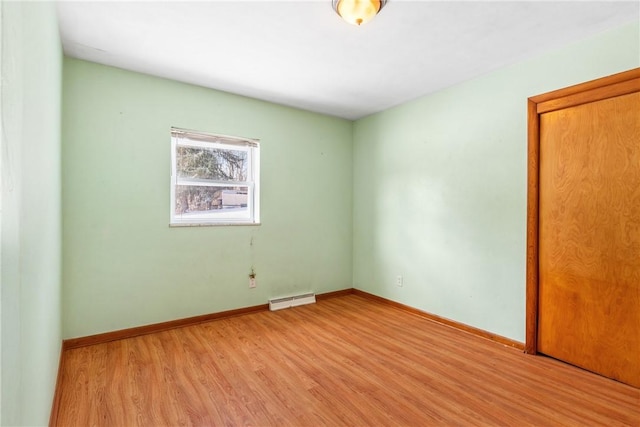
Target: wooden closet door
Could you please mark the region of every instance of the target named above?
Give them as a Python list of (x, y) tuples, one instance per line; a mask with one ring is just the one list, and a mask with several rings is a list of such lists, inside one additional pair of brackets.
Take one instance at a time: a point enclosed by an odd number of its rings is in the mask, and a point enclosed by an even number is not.
[(542, 113), (539, 117), (539, 183), (537, 351), (553, 357), (640, 388), (640, 91), (583, 103)]

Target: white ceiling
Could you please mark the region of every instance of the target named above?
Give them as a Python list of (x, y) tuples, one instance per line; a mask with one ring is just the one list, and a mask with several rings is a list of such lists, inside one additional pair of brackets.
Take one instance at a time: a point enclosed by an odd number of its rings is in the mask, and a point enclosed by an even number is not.
[(156, 1), (58, 2), (58, 13), (64, 51), (68, 56), (203, 86), (340, 117), (355, 119), (377, 112), (521, 60), (640, 18), (640, 1), (613, 2), (551, 1), (542, 2), (504, 1), (424, 1), (390, 0), (373, 21), (361, 27), (352, 26), (341, 20), (332, 9), (330, 0), (266, 1), (235, 1), (202, 2)]

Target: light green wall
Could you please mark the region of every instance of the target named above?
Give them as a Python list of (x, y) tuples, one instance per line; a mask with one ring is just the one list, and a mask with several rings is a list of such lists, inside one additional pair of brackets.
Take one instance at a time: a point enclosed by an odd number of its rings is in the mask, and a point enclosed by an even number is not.
[[(527, 98), (535, 95), (640, 66), (640, 30), (637, 22), (475, 79), (355, 122), (354, 131), (354, 287), (448, 318), (524, 342), (525, 318), (525, 263), (527, 139)], [(404, 275), (404, 287), (396, 287), (396, 275)]]
[[(268, 298), (313, 291), (320, 293), (352, 287), (352, 122), (74, 59), (64, 59), (63, 136), (63, 217), (64, 337), (75, 337), (266, 303)], [(170, 126), (261, 139), (261, 226), (169, 228)], [(258, 288), (248, 289), (248, 275), (254, 265)]]
[(1, 2), (2, 40), (2, 137), (0, 150), (2, 183), (1, 204), (1, 340), (1, 407), (0, 424), (5, 425), (46, 425), (49, 418), (58, 366), (61, 340), (61, 232), (60, 167), (60, 114), (62, 53), (60, 44), (54, 3)]

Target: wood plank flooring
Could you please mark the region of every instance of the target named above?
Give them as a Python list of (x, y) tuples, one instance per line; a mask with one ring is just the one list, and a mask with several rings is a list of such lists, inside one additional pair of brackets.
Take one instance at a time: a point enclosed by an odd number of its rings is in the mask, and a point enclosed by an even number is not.
[(493, 425), (534, 426), (640, 426), (640, 390), (545, 357), (532, 356), (357, 295), (350, 295), (320, 301), (316, 304), (279, 311), (250, 314), (64, 352), (57, 426), (368, 426)]

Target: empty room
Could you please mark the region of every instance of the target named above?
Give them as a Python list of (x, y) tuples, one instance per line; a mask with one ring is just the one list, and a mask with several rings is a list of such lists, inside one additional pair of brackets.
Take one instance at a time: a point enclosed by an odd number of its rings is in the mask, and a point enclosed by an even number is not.
[(469, 1), (346, 0), (230, 1), (1, 1), (0, 6), (0, 286), (0, 426), (450, 426), (640, 426), (640, 1)]

